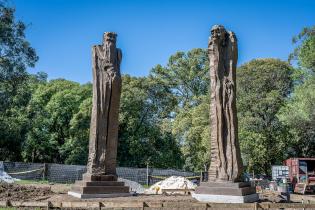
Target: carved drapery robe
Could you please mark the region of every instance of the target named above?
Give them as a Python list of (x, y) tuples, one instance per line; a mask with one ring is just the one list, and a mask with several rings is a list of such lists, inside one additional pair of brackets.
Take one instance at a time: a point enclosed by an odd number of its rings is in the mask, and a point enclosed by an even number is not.
[(236, 78), (237, 52), (237, 40), (234, 32), (226, 31), (223, 26), (215, 25), (211, 31), (211, 36), (209, 40), (208, 50), (210, 63), (211, 96), (210, 109), (211, 141), (211, 161), (209, 171), (209, 181), (230, 181), (232, 182), (241, 181), (241, 176), (243, 167), (240, 153), (240, 149), (238, 139), (236, 103)]
[(104, 34), (103, 45), (99, 45), (93, 46), (92, 51), (93, 75), (93, 102), (91, 119), (90, 130), (89, 155), (88, 162), (87, 173), (95, 175), (116, 175), (116, 164), (118, 135), (118, 128), (119, 124), (118, 120), (121, 89), (121, 84), (120, 65), (122, 57), (121, 50), (116, 47), (116, 34), (109, 32)]

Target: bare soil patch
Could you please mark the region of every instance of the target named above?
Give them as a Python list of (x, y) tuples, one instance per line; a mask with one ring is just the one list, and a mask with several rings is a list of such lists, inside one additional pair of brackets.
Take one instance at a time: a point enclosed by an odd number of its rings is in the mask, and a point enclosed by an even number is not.
[(26, 201), (34, 201), (48, 198), (52, 195), (54, 194), (49, 187), (43, 187), (27, 186), (16, 184), (14, 184), (0, 183), (0, 201), (10, 200), (13, 201), (21, 201), (19, 200)]

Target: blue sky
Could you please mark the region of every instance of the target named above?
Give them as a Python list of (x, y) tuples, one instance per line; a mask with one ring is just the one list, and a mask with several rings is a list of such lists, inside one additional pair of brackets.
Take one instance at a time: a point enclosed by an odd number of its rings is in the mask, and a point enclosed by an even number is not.
[(35, 68), (29, 69), (32, 73), (42, 71), (48, 73), (49, 79), (64, 78), (82, 83), (92, 80), (91, 65), (91, 45), (101, 44), (103, 31), (115, 31), (118, 35), (117, 46), (123, 50), (123, 59), (121, 69), (122, 73), (137, 76), (146, 76), (152, 67), (158, 64), (166, 65), (169, 57), (177, 51), (187, 51), (193, 48), (206, 48), (210, 29), (213, 24), (223, 24), (226, 28), (235, 32), (239, 41), (239, 65), (249, 61), (254, 58), (260, 58), (273, 57), (285, 60), (294, 47), (291, 43), (292, 37), (300, 32), (303, 27), (315, 25), (315, 1), (309, 0), (273, 0), (247, 1), (193, 0), (189, 1), (181, 0), (168, 1), (138, 0), (130, 1), (96, 0), (10, 0), (10, 4), (16, 7), (16, 17), (29, 25), (26, 33), (27, 38), (35, 49), (40, 58)]

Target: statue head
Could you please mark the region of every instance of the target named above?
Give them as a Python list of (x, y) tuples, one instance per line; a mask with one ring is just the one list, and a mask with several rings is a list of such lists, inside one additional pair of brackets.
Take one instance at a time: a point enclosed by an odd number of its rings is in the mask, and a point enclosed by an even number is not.
[(225, 26), (219, 25), (214, 25), (211, 29), (211, 39), (215, 41), (219, 41), (220, 42), (225, 40), (227, 32), (225, 28), (223, 27)]
[(111, 42), (116, 43), (116, 40), (117, 34), (113, 32), (105, 32), (103, 36), (103, 40), (104, 44), (106, 42)]

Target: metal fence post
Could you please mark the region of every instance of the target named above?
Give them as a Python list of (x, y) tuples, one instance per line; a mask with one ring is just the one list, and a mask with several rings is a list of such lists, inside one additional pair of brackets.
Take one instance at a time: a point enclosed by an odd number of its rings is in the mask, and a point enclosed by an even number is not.
[(147, 177), (147, 186), (149, 186), (149, 163), (147, 163), (146, 173)]
[(47, 180), (48, 168), (48, 164), (46, 163), (44, 163), (43, 168), (43, 180)]

